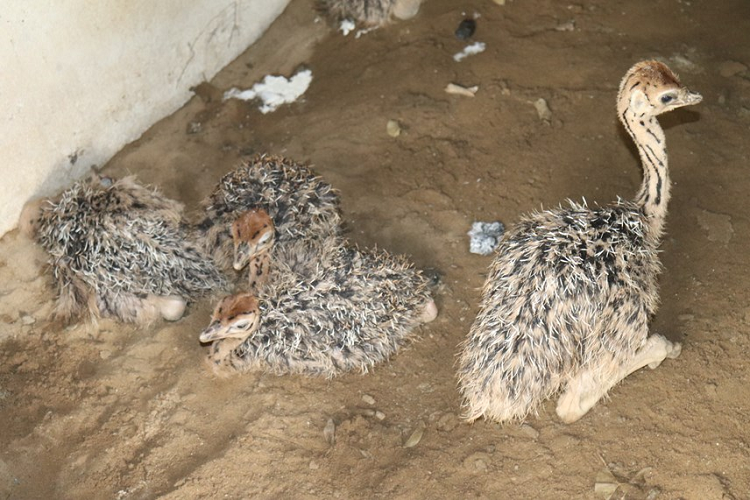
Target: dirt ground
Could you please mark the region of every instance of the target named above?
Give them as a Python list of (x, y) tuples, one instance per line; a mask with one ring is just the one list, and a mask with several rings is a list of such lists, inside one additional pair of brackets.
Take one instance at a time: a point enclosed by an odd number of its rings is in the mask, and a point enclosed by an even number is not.
[[(607, 498), (606, 485), (620, 485), (612, 499), (750, 499), (750, 324), (747, 198), (750, 114), (750, 6), (745, 0), (633, 0), (625, 3), (602, 0), (509, 0), (503, 7), (488, 0), (427, 0), (417, 17), (361, 36), (342, 36), (315, 17), (312, 0), (294, 0), (263, 38), (211, 81), (200, 86), (187, 106), (160, 122), (103, 167), (110, 176), (132, 173), (194, 209), (219, 178), (246, 155), (267, 151), (308, 162), (341, 192), (349, 236), (357, 242), (411, 255), (419, 267), (437, 269), (443, 277), (436, 295), (440, 318), (417, 331), (418, 341), (367, 375), (352, 374), (331, 380), (252, 373), (225, 380), (214, 378), (206, 368), (198, 334), (208, 321), (212, 301), (193, 303), (184, 319), (143, 329), (107, 321), (65, 327), (48, 320), (54, 298), (42, 251), (14, 231), (0, 241), (0, 498), (171, 498), (395, 498), (582, 499)], [(462, 422), (455, 375), (455, 355), (477, 311), (479, 292), (491, 258), (469, 254), (467, 233), (473, 220), (512, 222), (522, 213), (569, 198), (601, 203), (634, 195), (641, 180), (636, 153), (616, 120), (614, 102), (618, 81), (634, 61), (656, 57), (664, 59), (705, 102), (664, 117), (674, 185), (662, 255), (661, 304), (652, 329), (684, 344), (681, 357), (631, 375), (577, 424), (563, 425), (556, 417), (552, 400), (522, 425)], [(255, 103), (221, 100), (223, 90), (248, 87), (268, 73), (291, 75), (301, 64), (313, 71), (313, 82), (302, 100), (263, 116)], [(486, 51), (456, 63), (451, 56), (469, 43), (454, 38), (459, 21), (476, 13), (478, 28), (472, 40), (486, 42)], [(480, 87), (474, 98), (445, 94), (450, 83)], [(542, 121), (533, 104), (541, 97), (550, 105), (551, 117)], [(403, 132), (395, 139), (386, 133), (387, 120), (398, 120)], [(323, 430), (330, 418), (336, 425), (334, 445), (327, 443)], [(415, 447), (403, 447), (409, 436), (424, 425), (424, 435)]]

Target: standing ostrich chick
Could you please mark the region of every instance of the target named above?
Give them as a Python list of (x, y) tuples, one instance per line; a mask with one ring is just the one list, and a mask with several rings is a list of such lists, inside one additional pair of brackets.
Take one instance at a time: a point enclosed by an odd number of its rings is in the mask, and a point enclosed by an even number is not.
[(617, 103), (618, 116), (638, 147), (645, 178), (635, 200), (595, 209), (571, 203), (571, 207), (527, 215), (506, 234), (499, 247), (483, 289), (479, 313), (462, 348), (459, 363), (459, 386), (467, 408), (466, 418), (472, 421), (482, 416), (499, 422), (520, 420), (556, 391), (563, 390), (555, 411), (566, 424), (578, 420), (619, 381), (645, 365), (655, 368), (667, 357), (677, 358), (682, 346), (650, 332), (647, 325), (658, 304), (657, 279), (661, 266), (657, 255), (670, 193), (665, 137), (656, 116), (679, 107), (700, 103), (702, 97), (681, 85), (676, 75), (665, 65), (655, 60), (635, 64), (621, 81)]

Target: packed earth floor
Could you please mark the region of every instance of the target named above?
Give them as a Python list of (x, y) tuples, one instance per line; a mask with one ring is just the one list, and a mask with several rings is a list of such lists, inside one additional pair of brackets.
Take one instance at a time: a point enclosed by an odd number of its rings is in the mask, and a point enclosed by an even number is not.
[[(696, 499), (750, 499), (750, 307), (748, 199), (750, 141), (750, 4), (744, 0), (634, 0), (630, 2), (526, 0), (427, 0), (415, 18), (364, 34), (345, 36), (318, 17), (312, 0), (294, 0), (259, 41), (213, 79), (195, 88), (195, 96), (180, 110), (155, 125), (100, 169), (108, 176), (134, 175), (195, 211), (219, 178), (245, 157), (266, 151), (309, 163), (341, 192), (348, 237), (359, 244), (410, 255), (418, 266), (438, 274), (439, 319), (416, 330), (414, 343), (367, 374), (352, 373), (332, 380), (253, 373), (219, 380), (207, 368), (197, 334), (208, 324), (212, 299), (192, 304), (183, 320), (140, 328), (108, 321), (62, 325), (50, 319), (54, 294), (43, 251), (15, 231), (0, 240), (0, 498), (168, 498), (275, 498)], [(674, 188), (662, 248), (661, 305), (651, 329), (684, 344), (681, 357), (631, 375), (578, 422), (566, 426), (557, 419), (551, 400), (522, 424), (464, 423), (456, 382), (456, 354), (478, 310), (479, 292), (492, 257), (470, 254), (467, 232), (474, 221), (514, 222), (520, 214), (571, 199), (596, 204), (633, 196), (642, 180), (637, 154), (614, 114), (618, 80), (635, 61), (659, 57), (681, 75), (682, 82), (705, 97), (702, 104), (664, 116)], [(313, 82), (302, 98), (269, 114), (260, 113), (255, 102), (222, 99), (224, 90), (249, 87), (269, 73), (290, 76), (301, 67), (312, 70)], [(453, 33), (463, 19), (475, 17), (478, 29), (470, 41), (458, 40)], [(456, 63), (452, 56), (474, 41), (485, 42), (486, 50)], [(478, 88), (474, 97), (445, 93), (448, 83)]]

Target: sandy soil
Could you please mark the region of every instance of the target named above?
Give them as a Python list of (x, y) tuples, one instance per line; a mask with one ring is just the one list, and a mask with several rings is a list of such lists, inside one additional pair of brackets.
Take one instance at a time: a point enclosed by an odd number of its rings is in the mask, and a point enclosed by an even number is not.
[[(622, 484), (612, 499), (750, 499), (750, 349), (747, 269), (750, 265), (747, 210), (750, 103), (750, 35), (750, 4), (743, 0), (634, 0), (630, 2), (515, 0), (502, 7), (488, 0), (428, 0), (417, 17), (360, 37), (343, 37), (315, 18), (311, 0), (295, 0), (260, 41), (214, 79), (196, 89), (196, 97), (115, 157), (103, 170), (110, 175), (134, 174), (192, 208), (242, 156), (267, 151), (309, 162), (341, 191), (351, 239), (411, 255), (418, 266), (440, 270), (443, 281), (435, 297), (442, 311), (435, 322), (418, 330), (419, 341), (368, 375), (351, 374), (332, 380), (252, 374), (219, 381), (206, 370), (197, 336), (209, 318), (210, 300), (192, 305), (183, 321), (140, 329), (111, 322), (67, 327), (47, 320), (54, 300), (43, 252), (15, 232), (0, 241), (0, 498), (485, 498), (534, 499), (607, 498), (594, 490), (596, 481)], [(551, 401), (523, 425), (462, 424), (454, 370), (456, 352), (477, 310), (478, 294), (491, 258), (469, 254), (466, 232), (474, 220), (513, 222), (519, 214), (569, 198), (604, 203), (634, 194), (641, 179), (637, 158), (613, 111), (617, 83), (634, 61), (661, 56), (706, 100), (697, 108), (665, 116), (674, 187), (663, 250), (662, 305), (652, 329), (685, 344), (680, 358), (632, 375), (577, 424), (560, 424)], [(263, 116), (253, 103), (220, 100), (223, 91), (233, 86), (245, 88), (269, 73), (291, 74), (301, 63), (313, 70), (314, 80), (303, 100)], [(450, 57), (467, 45), (453, 36), (459, 21), (480, 13), (475, 40), (486, 42), (488, 50), (457, 63)], [(475, 98), (448, 95), (442, 90), (449, 83), (480, 86)], [(533, 104), (539, 97), (548, 101), (552, 119), (541, 121)], [(329, 418), (336, 424), (335, 444), (325, 441), (323, 430)], [(390, 119), (400, 122), (402, 134), (394, 139), (385, 132)], [(415, 447), (402, 446), (421, 425), (425, 434)]]

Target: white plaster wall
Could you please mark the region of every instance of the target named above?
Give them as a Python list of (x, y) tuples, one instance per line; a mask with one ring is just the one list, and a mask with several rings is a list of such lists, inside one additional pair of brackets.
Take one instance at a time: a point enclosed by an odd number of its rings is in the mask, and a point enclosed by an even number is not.
[(28, 199), (51, 194), (87, 172), (92, 165), (102, 165), (126, 144), (138, 138), (150, 125), (179, 108), (191, 97), (190, 87), (210, 78), (254, 42), (286, 6), (289, 0), (66, 0), (59, 1), (9, 0), (0, 11), (0, 236), (16, 225), (22, 206)]

